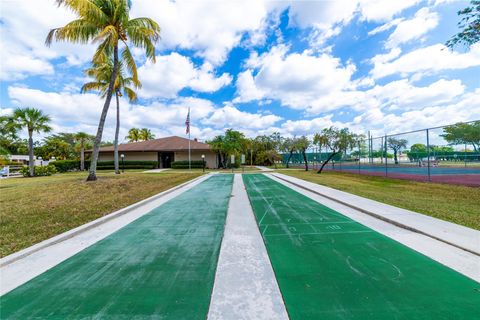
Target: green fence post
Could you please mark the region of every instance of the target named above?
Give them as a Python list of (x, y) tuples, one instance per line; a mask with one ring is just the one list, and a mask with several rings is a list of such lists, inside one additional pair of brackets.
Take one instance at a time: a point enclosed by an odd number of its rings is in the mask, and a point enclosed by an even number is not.
[(426, 129), (427, 147), (427, 165), (428, 181), (431, 181), (430, 162), (430, 150), (429, 133), (429, 129)]

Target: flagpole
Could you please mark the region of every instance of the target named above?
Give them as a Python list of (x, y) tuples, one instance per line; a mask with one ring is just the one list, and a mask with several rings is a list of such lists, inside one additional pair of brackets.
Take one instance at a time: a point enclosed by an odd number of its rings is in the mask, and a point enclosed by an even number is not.
[(189, 169), (191, 172), (191, 141), (190, 124), (190, 107), (188, 112), (189, 122), (189, 128), (188, 132), (189, 136), (188, 135), (189, 144), (188, 142), (189, 148)]

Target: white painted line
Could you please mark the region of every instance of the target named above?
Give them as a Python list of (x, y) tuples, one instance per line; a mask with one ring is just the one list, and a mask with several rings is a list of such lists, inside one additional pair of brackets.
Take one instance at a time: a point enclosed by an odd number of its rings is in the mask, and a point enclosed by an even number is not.
[[(480, 257), (476, 255), (432, 238), (397, 226), (364, 213), (351, 207), (342, 204), (291, 184), (268, 173), (266, 176), (330, 208), (360, 223), (365, 226), (386, 236), (460, 273), (480, 283)], [(296, 179), (302, 181), (304, 180)]]
[(272, 175), (276, 177), (310, 190), (325, 197), (341, 203), (385, 221), (409, 230), (417, 232), (480, 256), (480, 231), (452, 223), (432, 217), (365, 198), (348, 193), (282, 174), (273, 173)]
[(261, 170), (262, 171), (267, 171), (269, 172), (274, 171), (274, 170), (264, 166), (255, 166), (256, 168)]
[(258, 320), (269, 319), (288, 319), (288, 317), (278, 285), (264, 244), (256, 223), (242, 179), (240, 174), (235, 174), (234, 182), (228, 212), (215, 279), (208, 316), (208, 320), (225, 319), (254, 319)]
[(210, 175), (205, 175), (182, 184), (120, 210), (59, 235), (6, 257), (0, 259), (0, 262), (8, 262), (0, 266), (0, 296), (14, 289), (81, 251), (118, 230), (154, 209), (164, 203), (195, 186), (207, 179)]

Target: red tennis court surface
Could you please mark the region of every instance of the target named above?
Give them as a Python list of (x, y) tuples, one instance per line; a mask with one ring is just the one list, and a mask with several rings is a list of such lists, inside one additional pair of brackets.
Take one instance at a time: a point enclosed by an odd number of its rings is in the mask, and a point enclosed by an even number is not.
[[(480, 187), (480, 167), (449, 167), (445, 166), (439, 167), (430, 167), (430, 179), (428, 175), (428, 168), (424, 167), (404, 166), (388, 166), (386, 169), (384, 166), (374, 165), (361, 165), (361, 166), (350, 164), (342, 164), (336, 163), (334, 167), (330, 165), (325, 166), (324, 171), (346, 172), (373, 176), (377, 176), (415, 181), (441, 183), (476, 187)], [(313, 170), (319, 170), (316, 166), (314, 167), (309, 167)], [(295, 166), (299, 168), (305, 167), (303, 166)]]

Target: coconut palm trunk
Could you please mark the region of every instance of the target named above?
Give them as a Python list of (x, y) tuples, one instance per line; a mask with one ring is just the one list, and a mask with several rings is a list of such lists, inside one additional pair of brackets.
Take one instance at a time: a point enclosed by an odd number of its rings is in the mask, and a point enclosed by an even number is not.
[(29, 176), (32, 177), (34, 176), (34, 164), (35, 166), (34, 160), (33, 141), (33, 130), (30, 130), (29, 128), (28, 133), (29, 137), (28, 142), (29, 162)]
[(82, 139), (81, 143), (81, 147), (80, 162), (80, 170), (83, 171), (85, 170), (85, 165), (84, 148), (84, 142)]
[(102, 111), (94, 143), (91, 162), (88, 176), (86, 181), (97, 181), (96, 170), (102, 136), (106, 118), (110, 104), (113, 92), (115, 81), (117, 76), (118, 66), (118, 45), (115, 45), (113, 51), (114, 59), (113, 72), (112, 72), (108, 89), (104, 105)]
[(117, 89), (115, 93), (116, 97), (116, 126), (114, 142), (114, 160), (115, 174), (120, 174), (119, 165), (119, 156), (118, 145), (119, 135), (120, 121), (120, 117), (119, 112), (120, 114), (119, 99), (119, 93)]

